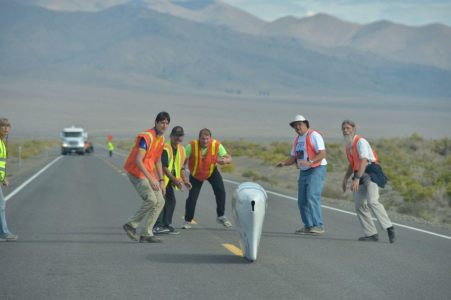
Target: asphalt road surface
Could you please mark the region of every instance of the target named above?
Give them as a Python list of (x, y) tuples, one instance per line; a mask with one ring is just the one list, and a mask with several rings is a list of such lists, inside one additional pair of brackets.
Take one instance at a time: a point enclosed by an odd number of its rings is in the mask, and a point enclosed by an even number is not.
[[(408, 225), (438, 232), (442, 237), (397, 226), (398, 240), (390, 245), (385, 232), (380, 232), (381, 240), (376, 243), (356, 241), (362, 232), (355, 216), (330, 209), (323, 209), (326, 231), (323, 236), (299, 236), (292, 233), (301, 226), (296, 201), (269, 193), (268, 207), (257, 261), (251, 264), (236, 253), (228, 250), (227, 245), (239, 247), (238, 234), (234, 227), (227, 229), (216, 223), (215, 202), (211, 187), (206, 182), (199, 198), (195, 218), (197, 224), (190, 230), (179, 229), (180, 235), (162, 235), (163, 244), (141, 244), (128, 239), (121, 227), (140, 205), (141, 200), (122, 170), (124, 157), (117, 155), (110, 159), (101, 148), (94, 155), (84, 156), (71, 155), (62, 157), (14, 195), (9, 197), (7, 204), (7, 216), (10, 229), (19, 236), (18, 242), (0, 242), (0, 299), (231, 299), (451, 299), (451, 232), (414, 223)], [(178, 192), (174, 226), (181, 227), (186, 192)], [(226, 181), (227, 199), (226, 215), (232, 217), (231, 196), (237, 184)], [(17, 188), (17, 184), (5, 192), (10, 194)]]

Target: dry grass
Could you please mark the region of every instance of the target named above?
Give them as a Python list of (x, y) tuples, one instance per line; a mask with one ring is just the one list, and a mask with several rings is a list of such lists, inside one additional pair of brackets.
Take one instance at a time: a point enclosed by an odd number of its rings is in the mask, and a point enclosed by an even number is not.
[[(432, 222), (451, 224), (451, 140), (446, 138), (437, 140), (426, 140), (415, 134), (407, 138), (397, 138), (369, 141), (376, 149), (385, 173), (390, 178), (386, 188), (380, 190), (381, 196), (381, 201), (387, 208), (403, 214), (419, 217)], [(273, 143), (265, 145), (241, 140), (237, 141), (224, 141), (225, 146), (234, 158), (235, 170), (233, 174), (267, 185), (280, 189), (297, 190), (297, 183), (298, 171), (295, 167), (275, 168), (277, 162), (285, 160), (289, 153), (292, 146), (288, 143)], [(344, 194), (341, 189), (342, 178), (347, 167), (347, 162), (343, 145), (330, 143), (327, 146), (328, 172), (323, 192), (323, 196), (336, 199), (350, 200), (352, 195), (348, 192)]]

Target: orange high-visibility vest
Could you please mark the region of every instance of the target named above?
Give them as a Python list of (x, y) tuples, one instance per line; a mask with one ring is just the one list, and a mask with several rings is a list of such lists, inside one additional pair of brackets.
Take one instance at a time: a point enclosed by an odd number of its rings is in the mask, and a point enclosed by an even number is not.
[[(315, 150), (311, 140), (311, 134), (314, 132), (320, 133), (311, 129), (310, 128), (307, 132), (306, 141), (306, 151), (309, 159), (313, 158), (317, 153)], [(298, 141), (300, 137), (298, 134), (295, 139), (293, 147), (294, 151), (295, 154), (296, 152), (296, 147), (298, 143)], [(321, 165), (321, 161), (317, 162), (316, 162), (310, 167), (314, 168), (317, 167)]]
[[(354, 171), (358, 171), (361, 161), (358, 153), (357, 146), (358, 143), (361, 137), (357, 134), (354, 139), (353, 143), (351, 147), (346, 147), (346, 154), (349, 162), (353, 170)], [(378, 164), (378, 158), (376, 152), (372, 149), (373, 154), (376, 160), (374, 163)], [(350, 149), (352, 146), (352, 154), (351, 156)]]
[[(175, 176), (177, 179), (181, 178), (181, 169), (185, 162), (185, 149), (182, 145), (178, 144), (177, 147), (177, 152), (175, 158), (174, 157), (173, 152), (173, 148), (170, 140), (169, 142), (164, 145), (164, 147), (163, 151), (166, 151), (168, 156), (168, 170), (172, 173), (173, 169), (175, 172)], [(165, 186), (167, 186), (169, 182), (169, 177), (165, 174), (164, 178)], [(178, 190), (179, 188), (176, 186), (173, 187)]]
[(219, 147), (221, 143), (215, 139), (211, 139), (208, 145), (207, 151), (205, 157), (202, 157), (202, 152), (199, 144), (199, 140), (195, 140), (190, 142), (191, 148), (191, 155), (189, 158), (189, 166), (190, 174), (199, 181), (203, 181), (209, 178), (213, 172), (215, 167), (217, 163), (217, 158)]
[(144, 165), (146, 169), (154, 179), (158, 179), (155, 173), (155, 165), (158, 161), (161, 156), (163, 150), (164, 142), (164, 136), (157, 136), (154, 128), (145, 131), (138, 134), (136, 138), (135, 144), (130, 153), (125, 163), (124, 168), (127, 172), (138, 178), (144, 179), (145, 177), (144, 173), (140, 170), (136, 164), (136, 157), (140, 148), (139, 146), (141, 138), (145, 139), (147, 146), (147, 150), (143, 160)]

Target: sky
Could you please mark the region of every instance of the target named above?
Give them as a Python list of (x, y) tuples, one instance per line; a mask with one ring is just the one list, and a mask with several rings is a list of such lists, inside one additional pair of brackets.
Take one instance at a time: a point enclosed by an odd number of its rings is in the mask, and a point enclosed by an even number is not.
[(381, 20), (387, 20), (403, 24), (416, 26), (439, 22), (446, 25), (451, 26), (451, 0), (334, 0), (230, 0), (221, 0), (224, 2), (244, 10), (265, 20), (270, 21), (289, 15), (301, 18), (319, 13), (326, 13), (347, 21), (358, 23), (365, 24)]

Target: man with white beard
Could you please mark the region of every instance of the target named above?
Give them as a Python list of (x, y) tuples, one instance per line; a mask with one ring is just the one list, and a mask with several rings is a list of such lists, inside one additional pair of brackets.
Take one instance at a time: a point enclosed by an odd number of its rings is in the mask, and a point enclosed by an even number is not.
[(347, 184), (349, 177), (353, 174), (351, 186), (351, 190), (353, 193), (353, 198), (358, 219), (362, 226), (365, 235), (357, 240), (362, 241), (378, 241), (379, 237), (370, 212), (370, 208), (383, 229), (387, 231), (390, 243), (395, 242), (395, 234), (393, 225), (390, 220), (383, 205), (379, 201), (379, 189), (377, 184), (373, 182), (367, 170), (367, 166), (378, 163), (377, 155), (371, 147), (368, 141), (356, 134), (356, 123), (350, 120), (346, 120), (342, 122), (342, 131), (346, 144), (347, 142), (346, 151), (347, 157), (349, 162), (349, 166), (345, 174), (342, 185), (344, 193), (347, 188)]

